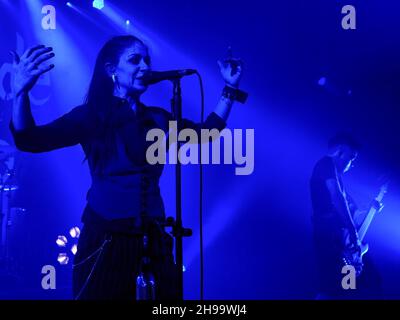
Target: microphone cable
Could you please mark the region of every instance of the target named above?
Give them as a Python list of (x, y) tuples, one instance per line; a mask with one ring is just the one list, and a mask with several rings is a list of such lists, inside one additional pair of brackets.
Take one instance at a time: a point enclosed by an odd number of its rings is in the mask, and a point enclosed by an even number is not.
[[(202, 153), (202, 145), (201, 136), (200, 134), (199, 155), (200, 160), (199, 163), (199, 228), (200, 262), (200, 301), (204, 301), (204, 264), (203, 241), (203, 176)], [(202, 78), (198, 71), (194, 74), (196, 74), (198, 78), (199, 82), (201, 97), (201, 128), (203, 127), (204, 121), (204, 91)]]

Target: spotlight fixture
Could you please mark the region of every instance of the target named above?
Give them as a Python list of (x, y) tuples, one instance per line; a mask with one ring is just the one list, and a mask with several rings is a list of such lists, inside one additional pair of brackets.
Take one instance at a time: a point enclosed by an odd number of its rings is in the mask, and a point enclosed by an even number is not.
[(60, 247), (65, 247), (68, 242), (67, 238), (65, 236), (61, 235), (59, 236), (58, 237), (56, 241), (56, 244)]
[(77, 246), (78, 245), (74, 244), (71, 249), (72, 254), (75, 255), (77, 251)]
[(67, 265), (69, 261), (69, 257), (64, 253), (60, 253), (57, 258), (57, 261), (62, 265)]
[(93, 3), (93, 7), (97, 9), (101, 10), (103, 9), (105, 5), (104, 4), (104, 0), (94, 0)]
[[(77, 252), (78, 248), (76, 243), (79, 237), (81, 232), (79, 228), (80, 227), (75, 226), (70, 229), (69, 232), (72, 242), (68, 246), (74, 256)], [(67, 237), (63, 235), (59, 235), (56, 240), (56, 243), (59, 248), (65, 248), (63, 251), (67, 248), (68, 241)], [(69, 261), (69, 257), (67, 253), (65, 252), (60, 252), (57, 258), (57, 261), (62, 265), (67, 265)]]
[(74, 238), (79, 238), (80, 232), (80, 231), (79, 227), (74, 227), (72, 228), (71, 228), (69, 232), (71, 237)]

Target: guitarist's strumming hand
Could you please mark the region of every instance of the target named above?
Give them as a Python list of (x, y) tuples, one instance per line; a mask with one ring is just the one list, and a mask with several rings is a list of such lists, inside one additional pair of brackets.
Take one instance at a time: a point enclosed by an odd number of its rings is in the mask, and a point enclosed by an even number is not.
[(353, 232), (350, 233), (350, 239), (352, 246), (355, 252), (356, 251), (361, 251), (362, 242), (361, 241), (358, 234), (357, 230), (354, 227)]

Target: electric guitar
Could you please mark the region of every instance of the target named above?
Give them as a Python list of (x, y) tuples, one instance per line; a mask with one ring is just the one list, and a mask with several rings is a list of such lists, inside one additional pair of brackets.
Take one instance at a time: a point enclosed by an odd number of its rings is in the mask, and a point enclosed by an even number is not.
[[(354, 267), (356, 271), (356, 275), (358, 276), (362, 273), (363, 265), (362, 259), (364, 254), (368, 252), (368, 244), (363, 243), (364, 238), (370, 226), (372, 221), (379, 210), (372, 205), (367, 214), (362, 224), (358, 229), (358, 233), (361, 244), (362, 245), (358, 246), (351, 241), (349, 234), (346, 230), (344, 236), (344, 248), (342, 258), (344, 265), (350, 265)], [(375, 200), (380, 203), (381, 203), (384, 197), (387, 192), (388, 187), (388, 183), (381, 186), (380, 191)]]

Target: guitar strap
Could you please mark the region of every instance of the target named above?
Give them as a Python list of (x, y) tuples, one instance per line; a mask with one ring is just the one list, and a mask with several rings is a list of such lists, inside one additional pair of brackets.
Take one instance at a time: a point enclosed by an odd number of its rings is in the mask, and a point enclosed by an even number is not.
[(333, 162), (335, 173), (336, 180), (338, 184), (340, 192), (342, 193), (343, 198), (344, 198), (348, 214), (349, 214), (349, 218), (353, 225), (354, 225), (354, 222), (351, 213), (348, 201), (347, 199), (347, 195), (345, 190), (343, 182), (339, 176), (337, 168), (334, 162), (333, 160)]

